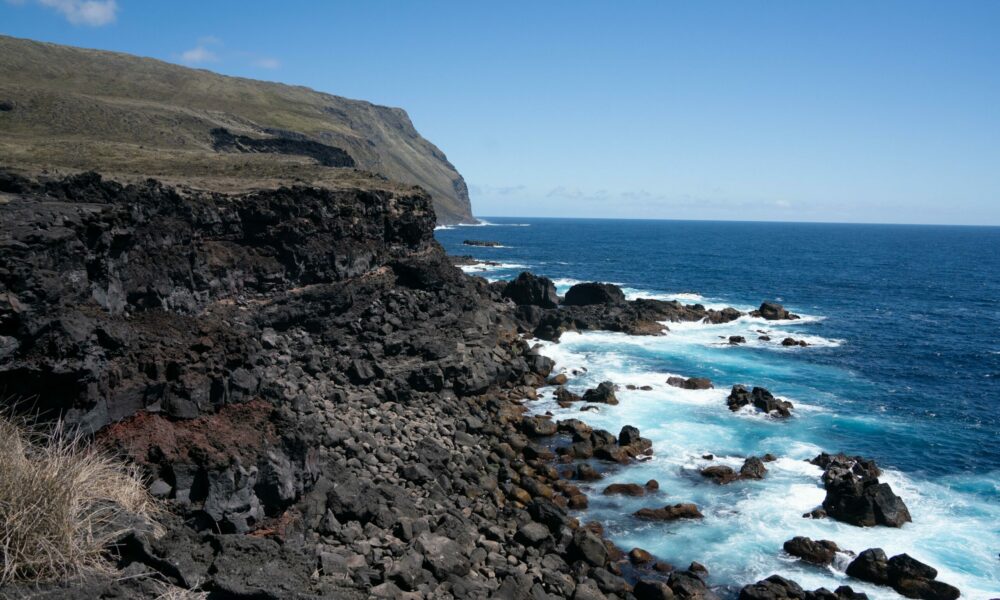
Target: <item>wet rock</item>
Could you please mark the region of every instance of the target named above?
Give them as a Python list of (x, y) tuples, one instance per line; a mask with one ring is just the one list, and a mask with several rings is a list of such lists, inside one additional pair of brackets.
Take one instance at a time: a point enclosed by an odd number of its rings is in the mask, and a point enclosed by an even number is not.
[(732, 387), (731, 392), (727, 399), (727, 405), (732, 411), (736, 411), (743, 407), (751, 404), (760, 411), (780, 417), (789, 417), (793, 407), (792, 403), (775, 398), (766, 388), (756, 387), (749, 391), (745, 386), (738, 384)]
[(608, 550), (600, 536), (586, 529), (578, 529), (574, 534), (568, 552), (571, 560), (582, 560), (593, 566), (602, 566), (608, 561)]
[(737, 345), (746, 343), (746, 339), (744, 336), (736, 335), (730, 335), (727, 342), (731, 345)]
[(530, 305), (545, 308), (555, 308), (558, 304), (558, 298), (554, 284), (549, 278), (536, 276), (529, 272), (522, 272), (504, 288), (502, 296), (512, 300), (519, 305)]
[(554, 396), (558, 404), (562, 407), (567, 407), (576, 402), (582, 401), (582, 397), (568, 390), (564, 387), (561, 386), (554, 391)]
[(786, 347), (793, 346), (799, 346), (804, 347), (809, 345), (805, 340), (797, 340), (791, 337), (787, 337), (782, 340), (781, 345)]
[(626, 425), (620, 431), (617, 442), (622, 446), (628, 446), (640, 441), (641, 438), (639, 430), (634, 426)]
[(588, 403), (597, 403), (615, 405), (619, 404), (615, 392), (615, 387), (613, 383), (609, 381), (601, 382), (596, 388), (587, 389), (583, 395), (582, 400)]
[(679, 504), (667, 505), (661, 508), (644, 508), (635, 512), (634, 516), (642, 520), (661, 521), (670, 521), (682, 519), (699, 519), (703, 518), (702, 513), (698, 510), (697, 506), (691, 503), (677, 503)]
[(533, 417), (523, 417), (521, 424), (522, 430), (528, 435), (535, 437), (541, 437), (554, 435), (557, 431), (557, 424), (553, 422), (550, 418), (543, 416), (535, 416)]
[(764, 478), (767, 470), (760, 458), (752, 456), (746, 459), (740, 469), (739, 476), (743, 479), (752, 479), (759, 480)]
[(899, 527), (912, 520), (907, 507), (901, 498), (894, 493), (888, 484), (879, 482), (878, 477), (880, 472), (874, 462), (855, 457), (820, 455), (811, 462), (824, 467), (823, 481), (826, 489), (826, 496), (823, 502), (823, 508), (829, 517), (854, 525), (868, 527), (878, 525), (893, 527)]
[(871, 548), (860, 553), (848, 566), (846, 570), (847, 575), (865, 581), (881, 585), (887, 585), (889, 581), (888, 572), (888, 558), (885, 553), (881, 548)]
[(634, 564), (647, 564), (654, 561), (654, 557), (648, 552), (640, 548), (633, 548), (628, 554), (630, 561)]
[(584, 481), (595, 481), (601, 479), (603, 476), (592, 466), (586, 463), (581, 463), (577, 465), (575, 473), (575, 478)]
[(607, 485), (602, 492), (603, 495), (622, 495), (634, 497), (640, 497), (645, 495), (648, 491), (646, 487), (633, 483), (619, 483)]
[(799, 536), (785, 542), (783, 546), (784, 550), (789, 554), (810, 563), (826, 566), (832, 564), (835, 556), (840, 550), (836, 543), (828, 540), (822, 540), (814, 541), (807, 537), (803, 537)]
[(674, 387), (692, 390), (714, 389), (714, 386), (710, 380), (706, 378), (687, 378), (672, 376), (667, 379), (666, 383)]
[(654, 580), (641, 579), (634, 585), (633, 593), (638, 600), (673, 600), (675, 596), (672, 590), (665, 582)]
[(701, 475), (714, 481), (715, 483), (722, 484), (730, 483), (737, 480), (739, 477), (733, 469), (727, 466), (721, 465), (713, 465), (700, 470)]
[(750, 312), (751, 316), (763, 318), (767, 320), (790, 320), (799, 319), (799, 316), (789, 312), (780, 304), (769, 302), (763, 302), (757, 310)]
[(501, 245), (500, 242), (495, 241), (483, 240), (475, 240), (467, 239), (463, 241), (463, 245), (471, 246), (486, 247), (496, 247)]
[(563, 303), (568, 306), (583, 306), (601, 304), (620, 304), (625, 302), (625, 298), (624, 294), (618, 286), (612, 284), (591, 282), (575, 284), (567, 292)]
[(689, 571), (673, 571), (669, 576), (667, 583), (677, 598), (693, 600), (718, 600), (718, 596), (709, 589), (703, 579), (696, 574)]
[(549, 385), (562, 386), (566, 384), (568, 380), (568, 376), (564, 373), (560, 373), (551, 377), (547, 382)]

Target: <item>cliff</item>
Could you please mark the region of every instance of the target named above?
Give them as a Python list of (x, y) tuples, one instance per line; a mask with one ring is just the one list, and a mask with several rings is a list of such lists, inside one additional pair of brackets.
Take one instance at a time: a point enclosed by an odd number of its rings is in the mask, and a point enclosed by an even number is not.
[(370, 171), (402, 183), (422, 187), (431, 195), (439, 223), (473, 222), (466, 183), (442, 151), (419, 135), (405, 111), (322, 93), (307, 88), (227, 76), (120, 53), (83, 49), (0, 36), (0, 164), (31, 175), (45, 171), (67, 173), (95, 170), (123, 181), (140, 181), (148, 177), (204, 191), (236, 192), (298, 184), (329, 188), (356, 187), (367, 179), (351, 167)]

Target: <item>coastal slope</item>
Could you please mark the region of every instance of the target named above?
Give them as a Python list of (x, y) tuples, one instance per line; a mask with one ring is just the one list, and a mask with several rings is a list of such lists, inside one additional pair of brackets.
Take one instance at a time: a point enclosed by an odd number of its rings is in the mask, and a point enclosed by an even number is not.
[(299, 183), (328, 188), (355, 187), (366, 178), (356, 176), (353, 166), (405, 184), (418, 185), (430, 193), (439, 224), (474, 222), (465, 181), (441, 150), (418, 134), (405, 110), (322, 93), (303, 87), (227, 76), (121, 53), (84, 49), (0, 36), (0, 156), (4, 165), (32, 176), (46, 170), (67, 173), (96, 170), (126, 182), (155, 177), (169, 183), (208, 191), (239, 192)]

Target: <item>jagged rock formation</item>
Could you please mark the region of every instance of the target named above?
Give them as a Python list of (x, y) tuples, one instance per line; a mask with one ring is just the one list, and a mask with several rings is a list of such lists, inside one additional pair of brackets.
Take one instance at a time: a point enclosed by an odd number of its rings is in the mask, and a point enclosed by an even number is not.
[(460, 175), (439, 149), (420, 136), (403, 110), (325, 94), (302, 87), (225, 76), (125, 54), (68, 47), (0, 36), (0, 153), (5, 167), (36, 175), (44, 170), (66, 173), (97, 170), (121, 180), (141, 181), (149, 177), (206, 191), (233, 192), (305, 183), (327, 188), (356, 188), (365, 177), (346, 167), (356, 166), (408, 185), (419, 185), (429, 192), (441, 223), (473, 222), (467, 187)]
[(815, 458), (810, 462), (824, 469), (823, 482), (826, 489), (826, 495), (823, 502), (823, 509), (829, 517), (857, 526), (869, 527), (877, 525), (883, 525), (891, 527), (902, 527), (904, 523), (912, 521), (911, 516), (903, 500), (893, 492), (889, 484), (879, 481), (880, 470), (874, 461), (857, 456), (851, 457), (841, 454), (831, 455), (824, 453)]
[(119, 574), (50, 585), (6, 586), (0, 596), (157, 598), (159, 581), (229, 599), (412, 597), (528, 597), (629, 598), (636, 578), (693, 597), (714, 597), (698, 573), (631, 566), (626, 554), (568, 515), (567, 509), (586, 507), (586, 496), (550, 463), (555, 454), (533, 439), (569, 430), (596, 460), (625, 464), (651, 451), (651, 442), (630, 426), (615, 434), (524, 415), (521, 403), (550, 377), (553, 362), (531, 349), (519, 334), (513, 306), (488, 282), (461, 274), (433, 239), (434, 213), (428, 195), (391, 186), (336, 191), (301, 187), (232, 195), (181, 193), (154, 181), (124, 187), (91, 174), (55, 181), (33, 181), (6, 174), (0, 176), (0, 382), (20, 410), (96, 430), (93, 442), (130, 458), (147, 471), (151, 490), (168, 507), (161, 538), (136, 532), (119, 540)]
[(731, 307), (722, 310), (706, 309), (702, 304), (684, 305), (678, 302), (647, 299), (627, 300), (619, 287), (613, 284), (593, 283), (577, 284), (567, 291), (566, 298), (557, 306), (552, 281), (527, 274), (531, 277), (519, 277), (511, 282), (494, 284), (503, 294), (518, 305), (517, 315), (521, 329), (541, 339), (554, 341), (567, 331), (601, 330), (616, 331), (640, 335), (661, 335), (668, 329), (661, 322), (704, 321), (715, 323), (725, 323), (739, 318), (743, 314)]

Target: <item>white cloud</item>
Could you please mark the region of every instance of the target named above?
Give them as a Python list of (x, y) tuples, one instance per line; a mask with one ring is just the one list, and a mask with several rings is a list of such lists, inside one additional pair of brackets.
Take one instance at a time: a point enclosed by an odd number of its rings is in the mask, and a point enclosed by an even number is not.
[(260, 68), (267, 69), (277, 69), (281, 67), (281, 63), (278, 59), (269, 57), (261, 57), (253, 61), (253, 65)]
[(42, 5), (61, 13), (71, 24), (99, 27), (115, 22), (118, 9), (117, 0), (36, 0)]
[(199, 64), (209, 62), (215, 62), (219, 60), (217, 55), (202, 44), (200, 44), (195, 47), (183, 52), (181, 55), (181, 60), (186, 63), (193, 64)]

